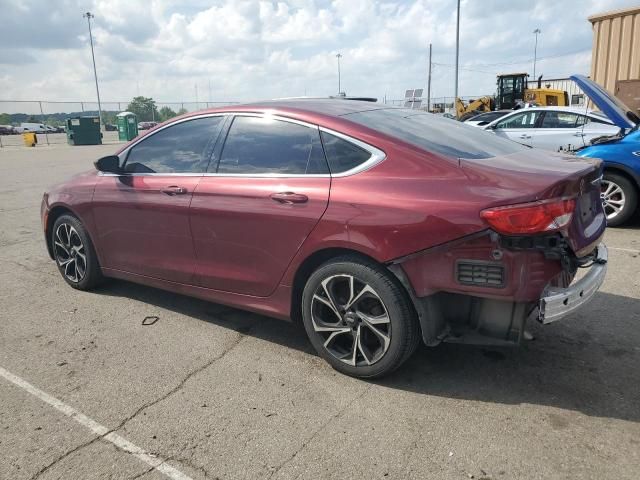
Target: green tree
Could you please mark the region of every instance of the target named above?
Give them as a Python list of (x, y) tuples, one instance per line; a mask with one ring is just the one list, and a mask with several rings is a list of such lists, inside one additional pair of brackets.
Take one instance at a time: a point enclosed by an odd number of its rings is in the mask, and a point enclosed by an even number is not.
[(127, 110), (135, 114), (136, 114), (138, 121), (152, 121), (155, 119), (157, 122), (160, 118), (155, 101), (151, 98), (141, 96), (133, 97), (133, 101), (129, 103)]
[(1, 114), (0, 115), (0, 125), (7, 125), (11, 124), (11, 115), (7, 113), (3, 113)]
[(165, 121), (176, 116), (176, 112), (175, 112), (169, 107), (167, 106), (163, 106), (159, 111), (159, 115), (160, 121)]
[(177, 115), (183, 115), (189, 112), (183, 107), (184, 108), (181, 108), (177, 111)]

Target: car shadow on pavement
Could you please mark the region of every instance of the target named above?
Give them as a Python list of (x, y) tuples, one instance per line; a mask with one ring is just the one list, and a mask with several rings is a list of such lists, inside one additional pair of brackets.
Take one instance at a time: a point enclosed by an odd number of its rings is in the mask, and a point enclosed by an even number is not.
[[(422, 346), (410, 360), (396, 372), (374, 383), (390, 388), (449, 398), (514, 405), (534, 404), (576, 411), (591, 416), (640, 422), (640, 299), (599, 292), (584, 311), (556, 324), (545, 326), (531, 324), (528, 329), (537, 338), (516, 348), (501, 348), (446, 344), (433, 348)], [(130, 298), (309, 354), (316, 355), (301, 326), (221, 305), (122, 281), (113, 281), (96, 291), (100, 294)]]

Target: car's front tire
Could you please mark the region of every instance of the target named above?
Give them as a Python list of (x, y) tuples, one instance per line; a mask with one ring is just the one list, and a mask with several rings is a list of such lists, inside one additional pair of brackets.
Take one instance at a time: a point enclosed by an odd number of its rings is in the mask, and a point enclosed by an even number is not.
[(638, 191), (630, 180), (623, 176), (612, 172), (605, 172), (603, 178), (601, 185), (601, 196), (607, 220), (608, 226), (615, 227), (622, 225), (632, 217), (638, 205)]
[(103, 280), (96, 253), (90, 238), (82, 222), (74, 216), (69, 214), (64, 214), (56, 219), (50, 233), (50, 241), (55, 260), (62, 277), (71, 287), (81, 290), (89, 290), (95, 287)]
[(376, 263), (354, 255), (334, 259), (320, 266), (309, 278), (304, 288), (302, 302), (302, 316), (306, 332), (315, 349), (333, 368), (347, 375), (363, 378), (376, 378), (392, 372), (408, 359), (419, 344), (420, 334), (416, 313), (405, 290), (390, 272)]

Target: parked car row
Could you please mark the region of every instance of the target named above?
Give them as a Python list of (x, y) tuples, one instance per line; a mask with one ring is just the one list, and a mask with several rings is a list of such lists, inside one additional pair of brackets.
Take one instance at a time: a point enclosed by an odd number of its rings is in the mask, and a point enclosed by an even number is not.
[(0, 125), (0, 135), (17, 135), (19, 132), (11, 125)]
[(0, 125), (0, 134), (5, 135), (10, 135), (19, 134), (27, 132), (42, 133), (64, 133), (66, 129), (62, 126), (56, 127), (40, 123), (27, 122), (23, 122), (18, 126), (4, 125)]
[(138, 125), (138, 130), (148, 130), (156, 126), (160, 122), (149, 121), (151, 122), (139, 122)]

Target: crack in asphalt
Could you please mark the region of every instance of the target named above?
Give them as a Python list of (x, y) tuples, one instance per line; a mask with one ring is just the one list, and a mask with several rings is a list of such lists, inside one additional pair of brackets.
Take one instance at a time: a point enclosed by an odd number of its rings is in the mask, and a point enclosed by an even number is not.
[[(166, 393), (154, 400), (143, 405), (132, 414), (124, 419), (115, 427), (102, 434), (95, 437), (89, 441), (79, 445), (59, 456), (53, 461), (43, 467), (30, 478), (30, 480), (35, 480), (58, 463), (74, 453), (119, 430), (125, 426), (125, 424), (134, 418), (148, 408), (161, 402), (177, 392), (193, 377), (223, 358), (241, 342), (247, 335), (250, 331), (245, 334), (241, 334), (221, 353), (209, 361), (189, 373), (173, 388)], [(191, 465), (185, 462), (185, 465), (200, 471), (205, 475), (205, 478), (209, 478), (209, 474), (204, 468)], [(153, 467), (141, 475), (144, 475), (157, 467)], [(170, 459), (166, 458), (163, 463), (165, 463)], [(130, 454), (130, 452), (124, 451), (124, 453)]]
[[(277, 467), (273, 471), (269, 476), (268, 479), (270, 479), (274, 476), (286, 466), (292, 462), (297, 456), (300, 453), (331, 423), (338, 418), (352, 406), (355, 402), (359, 400), (370, 391), (373, 386), (371, 383), (363, 392), (352, 399), (346, 406), (330, 417), (305, 441), (302, 444), (290, 457), (285, 460)], [(296, 477), (297, 479), (301, 474)]]
[(51, 272), (44, 271), (40, 269), (36, 269), (28, 266), (22, 263), (11, 260), (6, 260), (5, 258), (4, 262), (12, 264), (16, 266), (18, 266), (31, 273), (35, 273), (44, 274), (51, 276), (57, 276), (55, 273)]
[[(30, 480), (34, 480), (38, 478), (47, 471), (55, 465), (61, 461), (69, 456), (90, 445), (101, 439), (104, 435), (99, 435), (90, 440), (79, 445), (59, 456), (54, 460), (45, 466), (40, 469), (40, 470), (30, 477)], [(107, 432), (106, 435), (111, 432)]]
[(121, 421), (112, 431), (117, 431), (121, 429), (129, 422), (145, 410), (163, 401), (180, 390), (193, 377), (223, 358), (241, 342), (246, 336), (245, 334), (240, 334), (230, 346), (226, 348), (223, 352), (212, 359), (186, 375), (178, 384), (166, 393), (156, 399), (141, 406), (132, 414)]
[(136, 475), (129, 480), (135, 480), (144, 476), (149, 473), (155, 469), (155, 467), (150, 467), (150, 468)]
[(205, 467), (201, 465), (197, 465), (192, 462), (191, 459), (187, 459), (183, 457), (173, 456), (171, 460), (179, 464), (184, 465), (202, 473), (205, 480), (211, 479), (212, 478), (209, 473), (205, 468)]

